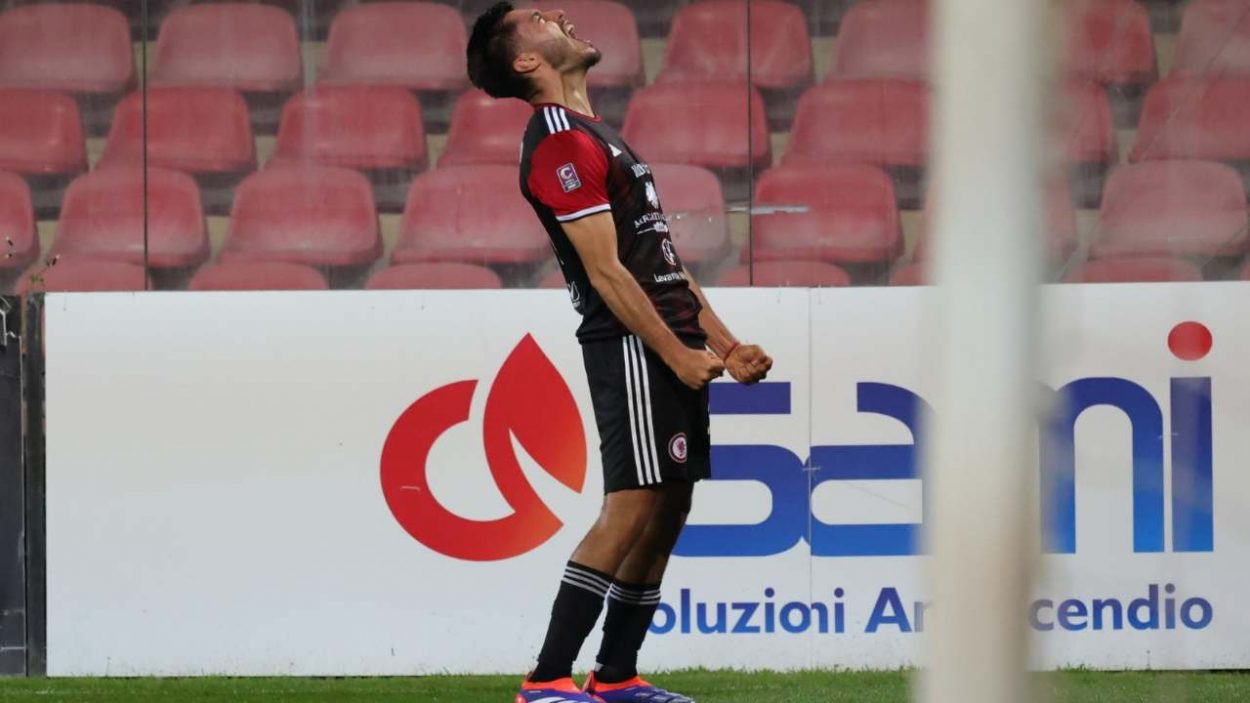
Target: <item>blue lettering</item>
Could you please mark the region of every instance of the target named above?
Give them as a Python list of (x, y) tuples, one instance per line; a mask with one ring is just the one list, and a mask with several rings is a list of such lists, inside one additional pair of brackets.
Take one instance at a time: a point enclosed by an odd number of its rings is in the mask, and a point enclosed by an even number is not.
[(887, 625), (896, 625), (900, 632), (909, 633), (913, 630), (906, 614), (906, 610), (895, 588), (888, 587), (882, 589), (876, 602), (865, 630), (866, 633), (874, 633), (881, 627)]
[(1062, 602), (1058, 608), (1058, 622), (1059, 626), (1066, 630), (1073, 631), (1077, 631), (1084, 630), (1087, 626), (1085, 619), (1088, 614), (1085, 604), (1078, 600), (1070, 599)]
[[(1184, 625), (1191, 629), (1204, 629), (1210, 624), (1213, 618), (1213, 608), (1209, 601), (1203, 598), (1191, 598), (1182, 603), (1181, 614), (1181, 620)], [(1193, 617), (1191, 612), (1194, 608), (1198, 609), (1199, 613), (1198, 617)]]
[(740, 613), (740, 616), (733, 626), (732, 633), (737, 634), (756, 634), (760, 633), (760, 627), (757, 625), (752, 625), (748, 624), (759, 607), (759, 603), (747, 602), (736, 602), (731, 604), (732, 608)]
[(1035, 630), (1042, 631), (1052, 631), (1054, 628), (1054, 624), (1050, 622), (1043, 622), (1041, 619), (1041, 611), (1053, 609), (1053, 601), (1048, 599), (1041, 599), (1034, 601), (1030, 608), (1028, 617), (1030, 624)]

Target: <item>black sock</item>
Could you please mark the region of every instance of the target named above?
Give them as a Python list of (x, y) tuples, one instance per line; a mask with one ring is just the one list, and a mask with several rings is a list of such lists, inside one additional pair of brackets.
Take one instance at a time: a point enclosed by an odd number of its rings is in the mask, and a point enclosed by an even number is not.
[(611, 576), (570, 561), (567, 565), (553, 608), (548, 631), (536, 667), (528, 679), (533, 682), (549, 682), (571, 676), (572, 666), (586, 638), (594, 626), (602, 610), (605, 597), (611, 584)]
[(638, 675), (637, 668), (638, 653), (651, 624), (660, 599), (660, 584), (644, 585), (630, 584), (617, 581), (613, 583), (608, 595), (608, 609), (603, 629), (604, 635), (601, 648), (597, 657), (596, 680), (606, 683), (618, 683), (626, 681)]

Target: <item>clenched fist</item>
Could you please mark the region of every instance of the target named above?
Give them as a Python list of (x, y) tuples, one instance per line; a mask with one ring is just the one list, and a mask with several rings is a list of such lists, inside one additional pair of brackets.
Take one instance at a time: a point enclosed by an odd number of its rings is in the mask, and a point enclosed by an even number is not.
[(769, 371), (772, 367), (773, 361), (758, 345), (739, 344), (733, 348), (724, 360), (725, 369), (733, 379), (744, 384), (753, 384), (765, 379)]

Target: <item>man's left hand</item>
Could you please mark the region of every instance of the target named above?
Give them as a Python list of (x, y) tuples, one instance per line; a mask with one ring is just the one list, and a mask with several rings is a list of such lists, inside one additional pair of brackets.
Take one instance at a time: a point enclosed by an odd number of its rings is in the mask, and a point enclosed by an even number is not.
[(724, 359), (725, 369), (733, 379), (744, 384), (753, 384), (765, 379), (774, 361), (757, 345), (738, 344)]

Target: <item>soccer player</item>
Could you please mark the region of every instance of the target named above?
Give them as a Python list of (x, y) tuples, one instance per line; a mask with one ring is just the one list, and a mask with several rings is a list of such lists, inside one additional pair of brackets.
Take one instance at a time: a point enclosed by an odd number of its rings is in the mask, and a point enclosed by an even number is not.
[[(515, 703), (693, 703), (688, 697), (664, 691), (640, 678), (636, 669), (638, 653), (660, 599), (660, 582), (691, 505), (693, 483), (710, 475), (710, 447), (707, 384), (726, 371), (737, 381), (752, 384), (766, 377), (773, 361), (759, 346), (739, 343), (713, 311), (675, 251), (650, 168), (614, 131), (595, 116), (587, 94), (587, 73), (602, 57), (593, 44), (578, 37), (563, 11), (522, 10), (502, 1), (477, 18), (466, 52), (471, 81), (495, 98), (519, 98), (534, 106), (521, 148), (520, 187), (548, 232), (574, 307), (583, 316), (578, 330), (601, 443), (605, 497), (600, 514), (566, 566), (536, 667), (523, 683)], [(573, 663), (607, 599), (607, 610), (596, 668), (580, 690), (571, 679)]]

